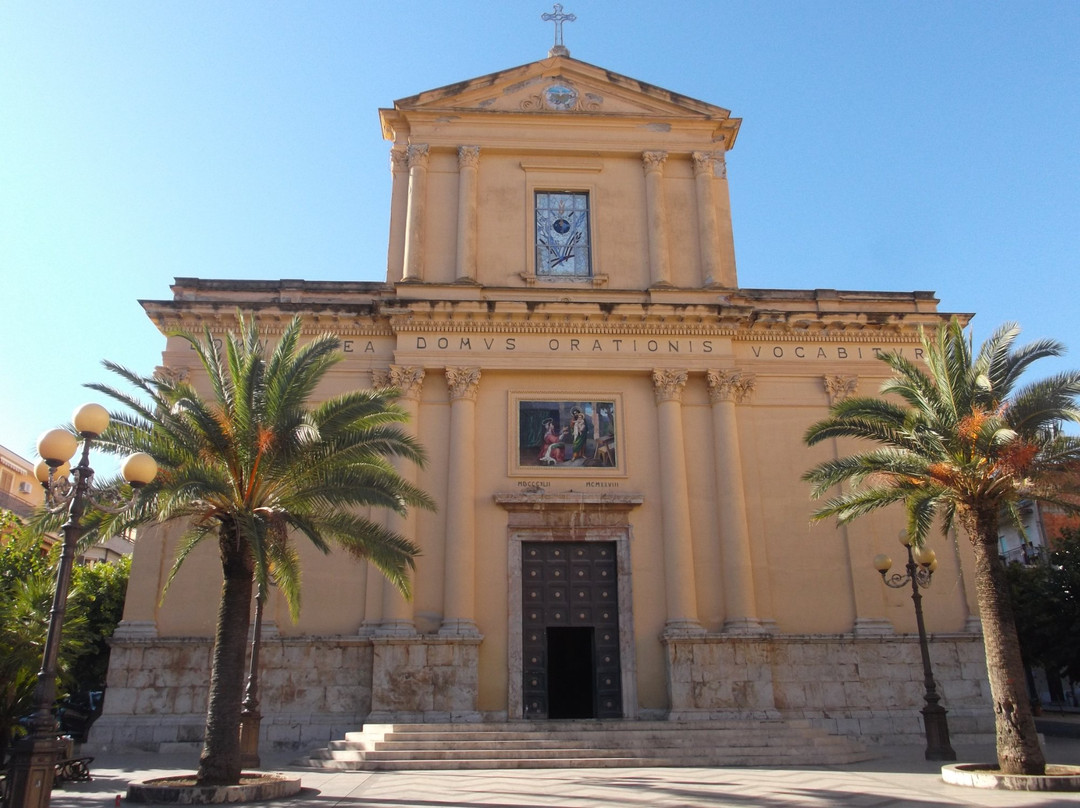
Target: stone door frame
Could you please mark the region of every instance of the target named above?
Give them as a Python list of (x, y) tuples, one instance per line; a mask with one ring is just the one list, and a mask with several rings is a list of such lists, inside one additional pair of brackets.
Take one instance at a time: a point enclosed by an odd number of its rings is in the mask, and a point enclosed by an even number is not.
[(507, 716), (510, 721), (524, 719), (523, 682), (523, 626), (522, 581), (523, 543), (528, 542), (611, 542), (615, 544), (619, 621), (619, 644), (623, 718), (634, 719), (638, 713), (636, 662), (634, 647), (632, 581), (630, 551), (632, 535), (628, 512), (642, 503), (643, 496), (620, 494), (530, 494), (495, 494), (495, 501), (508, 511), (508, 687)]

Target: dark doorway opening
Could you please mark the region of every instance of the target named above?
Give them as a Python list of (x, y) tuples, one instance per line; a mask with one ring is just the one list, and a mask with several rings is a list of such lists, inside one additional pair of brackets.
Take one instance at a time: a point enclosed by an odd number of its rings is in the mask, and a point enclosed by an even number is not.
[(546, 631), (548, 652), (548, 718), (554, 719), (596, 718), (594, 640), (594, 627), (548, 627)]

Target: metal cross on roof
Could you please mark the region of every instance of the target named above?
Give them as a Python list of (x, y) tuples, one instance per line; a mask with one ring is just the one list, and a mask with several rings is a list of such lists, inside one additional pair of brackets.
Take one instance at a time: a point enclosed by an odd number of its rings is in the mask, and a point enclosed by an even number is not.
[(569, 51), (563, 44), (563, 37), (562, 26), (563, 22), (572, 22), (576, 20), (575, 14), (563, 14), (563, 5), (556, 3), (554, 6), (554, 13), (544, 13), (541, 17), (543, 21), (554, 22), (555, 26), (555, 39), (553, 48), (549, 52), (549, 56), (570, 56)]

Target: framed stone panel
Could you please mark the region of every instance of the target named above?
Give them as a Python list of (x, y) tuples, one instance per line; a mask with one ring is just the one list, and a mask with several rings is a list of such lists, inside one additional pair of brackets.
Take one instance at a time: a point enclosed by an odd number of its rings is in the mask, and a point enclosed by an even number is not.
[(509, 470), (510, 475), (540, 475), (585, 477), (608, 476), (622, 476), (626, 474), (622, 438), (622, 407), (620, 395), (611, 393), (568, 397), (513, 392), (510, 396), (511, 424)]

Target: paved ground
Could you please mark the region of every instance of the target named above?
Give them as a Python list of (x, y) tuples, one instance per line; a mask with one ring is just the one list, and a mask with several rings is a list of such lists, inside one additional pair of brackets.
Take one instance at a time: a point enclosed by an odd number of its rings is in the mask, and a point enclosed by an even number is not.
[[(297, 773), (305, 788), (299, 796), (270, 803), (275, 806), (382, 808), (538, 808), (549, 805), (565, 808), (644, 806), (659, 808), (722, 806), (733, 808), (796, 806), (850, 806), (860, 808), (960, 806), (1080, 806), (1080, 795), (992, 791), (947, 785), (940, 779), (940, 765), (922, 760), (922, 748), (903, 747), (886, 752), (877, 760), (845, 767), (773, 768), (567, 769), (436, 772), (338, 773), (291, 768), (286, 758), (265, 758), (264, 769)], [(125, 795), (128, 782), (193, 770), (194, 757), (103, 754), (92, 764), (93, 782), (67, 785), (53, 792), (53, 808), (101, 808), (114, 805), (117, 795)], [(1047, 737), (1047, 757), (1052, 763), (1080, 765), (1080, 738)], [(992, 748), (958, 747), (960, 761), (979, 762), (993, 759)]]

